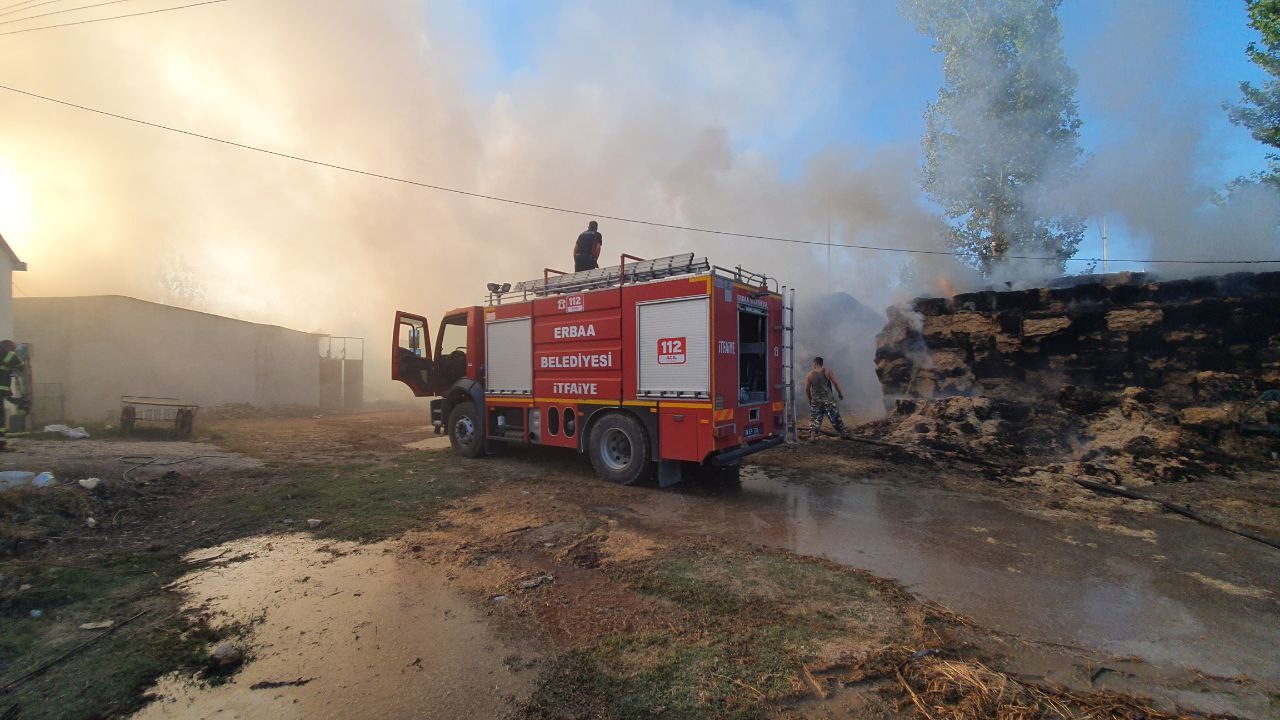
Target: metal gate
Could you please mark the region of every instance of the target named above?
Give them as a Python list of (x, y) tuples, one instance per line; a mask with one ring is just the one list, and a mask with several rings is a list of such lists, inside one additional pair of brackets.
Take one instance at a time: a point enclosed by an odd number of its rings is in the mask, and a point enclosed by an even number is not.
[(320, 361), (319, 366), (320, 404), (323, 409), (354, 411), (361, 409), (363, 402), (363, 359), (364, 339), (352, 337), (322, 336), (319, 342)]

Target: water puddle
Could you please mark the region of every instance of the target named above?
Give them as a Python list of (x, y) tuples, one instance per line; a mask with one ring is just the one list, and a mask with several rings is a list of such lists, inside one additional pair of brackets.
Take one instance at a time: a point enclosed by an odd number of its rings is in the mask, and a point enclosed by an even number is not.
[(423, 562), (397, 557), (387, 544), (324, 543), (299, 535), (252, 538), (199, 552), (202, 557), (235, 558), (233, 562), (195, 572), (177, 583), (193, 606), (212, 612), (219, 623), (253, 623), (246, 643), (249, 657), (242, 669), (224, 684), (212, 687), (173, 675), (163, 678), (151, 692), (160, 699), (143, 708), (134, 718), (303, 718), (326, 717), (363, 718), (400, 717), (445, 718), (502, 716), (529, 691), (534, 676), (519, 663), (504, 663), (504, 659), (522, 653), (498, 640), (468, 601), (447, 588), (439, 571)]
[(900, 581), (922, 597), (938, 600), (988, 627), (1037, 640), (1091, 647), (1122, 656), (1136, 655), (1158, 664), (1194, 668), (1224, 677), (1242, 674), (1266, 682), (1280, 679), (1280, 551), (1178, 517), (1148, 516), (1125, 519), (1123, 528), (1045, 520), (1021, 514), (997, 502), (922, 486), (904, 486), (808, 476), (803, 484), (768, 475), (760, 468), (744, 468), (741, 485), (722, 491), (693, 488), (677, 493), (654, 493), (640, 506), (638, 523), (652, 528), (727, 534), (830, 559)]

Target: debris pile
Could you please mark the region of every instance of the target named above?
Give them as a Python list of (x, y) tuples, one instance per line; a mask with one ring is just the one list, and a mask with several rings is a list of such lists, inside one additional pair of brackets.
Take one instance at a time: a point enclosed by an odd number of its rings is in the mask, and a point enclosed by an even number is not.
[(919, 298), (908, 307), (889, 308), (887, 325), (877, 337), (876, 363), (890, 415), (867, 429), (888, 439), (987, 457), (998, 456), (1026, 465), (1055, 461), (1080, 463), (1085, 472), (1129, 483), (1185, 480), (1209, 473), (1228, 473), (1234, 463), (1269, 460), (1277, 447), (1280, 423), (1280, 273), (1236, 274), (1190, 280), (1156, 281), (1141, 272), (1067, 279), (1049, 288), (965, 293), (951, 298)]

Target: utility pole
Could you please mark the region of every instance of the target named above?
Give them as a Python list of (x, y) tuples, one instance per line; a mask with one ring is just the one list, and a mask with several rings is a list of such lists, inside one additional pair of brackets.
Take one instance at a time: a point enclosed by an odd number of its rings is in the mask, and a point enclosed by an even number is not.
[(1101, 229), (1102, 256), (1103, 262), (1103, 272), (1104, 274), (1108, 273), (1108, 236), (1106, 215), (1102, 216)]
[(830, 207), (828, 204), (827, 215), (827, 281), (829, 294), (833, 292), (831, 269), (832, 256), (831, 233), (831, 220)]

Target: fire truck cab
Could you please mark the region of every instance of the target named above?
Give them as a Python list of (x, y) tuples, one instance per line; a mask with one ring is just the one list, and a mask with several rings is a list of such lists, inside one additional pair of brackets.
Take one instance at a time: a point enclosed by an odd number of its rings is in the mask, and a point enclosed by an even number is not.
[(774, 279), (738, 268), (722, 269), (690, 253), (648, 261), (624, 255), (618, 266), (569, 274), (547, 268), (542, 278), (511, 285), (490, 284), (487, 305), (459, 308), (444, 315), (433, 342), (427, 318), (401, 311), (395, 317), (392, 377), (408, 385), (417, 397), (431, 396), (431, 417), (437, 433), (447, 432), (455, 452), (474, 459), (507, 443), (571, 448), (588, 455), (598, 475), (628, 485), (657, 473), (660, 485), (674, 484), (689, 463), (735, 468), (743, 457), (783, 443), (794, 423), (791, 301)]

